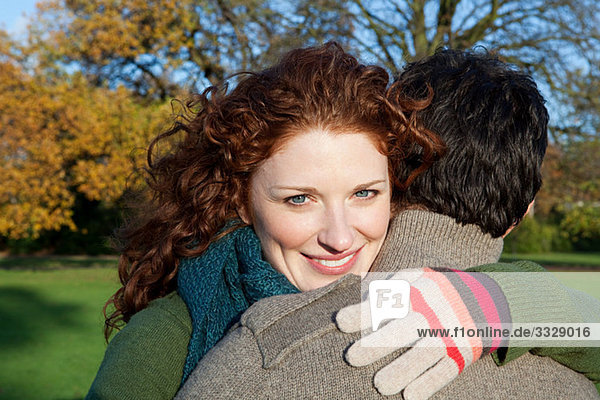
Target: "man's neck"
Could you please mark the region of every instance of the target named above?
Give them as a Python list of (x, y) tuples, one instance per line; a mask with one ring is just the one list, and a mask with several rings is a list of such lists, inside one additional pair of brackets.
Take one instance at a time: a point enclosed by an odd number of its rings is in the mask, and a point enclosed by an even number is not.
[(504, 246), (502, 238), (493, 238), (488, 234), (484, 234), (479, 227), (472, 225), (460, 225), (453, 218), (428, 211), (418, 210), (405, 210), (392, 220), (385, 243), (376, 260), (372, 271), (394, 271), (405, 268), (444, 267), (460, 269), (465, 269), (473, 266), (497, 262)]

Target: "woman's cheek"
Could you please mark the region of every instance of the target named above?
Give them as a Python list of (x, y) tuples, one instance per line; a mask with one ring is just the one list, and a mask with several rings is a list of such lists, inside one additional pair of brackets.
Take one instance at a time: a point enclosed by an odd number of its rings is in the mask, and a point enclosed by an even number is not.
[(385, 236), (386, 235), (389, 223), (391, 217), (390, 204), (389, 200), (382, 199), (381, 201), (366, 209), (359, 213), (357, 229), (365, 236), (375, 240)]
[(318, 218), (314, 213), (306, 212), (298, 212), (277, 210), (277, 211), (267, 212), (264, 221), (264, 230), (270, 240), (277, 242), (283, 249), (292, 249), (300, 247), (309, 241), (315, 234), (318, 230)]

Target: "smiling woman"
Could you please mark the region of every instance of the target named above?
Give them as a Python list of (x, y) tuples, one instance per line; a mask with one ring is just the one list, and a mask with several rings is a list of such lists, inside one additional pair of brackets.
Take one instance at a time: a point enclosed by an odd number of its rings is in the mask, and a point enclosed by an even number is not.
[[(400, 111), (425, 108), (429, 100), (404, 100), (392, 105), (386, 96), (390, 79), (384, 69), (373, 65), (363, 65), (333, 42), (320, 47), (292, 50), (276, 65), (261, 72), (242, 74), (236, 88), (212, 87), (189, 103), (190, 115), (171, 130), (159, 136), (149, 147), (149, 183), (154, 199), (140, 218), (120, 232), (123, 243), (119, 272), (123, 285), (106, 305), (114, 310), (106, 319), (107, 334), (123, 322), (128, 323), (112, 340), (87, 398), (172, 398), (203, 355), (211, 349), (249, 306), (262, 298), (323, 287), (349, 273), (368, 272), (384, 241), (391, 214), (392, 186), (401, 185), (390, 172), (390, 165), (398, 165), (409, 147), (420, 146), (424, 168), (442, 147), (436, 136), (424, 130), (417, 131), (414, 119), (408, 118)], [(154, 145), (175, 134), (184, 134), (175, 150), (157, 159), (153, 155)]]
[(251, 180), (249, 217), (244, 214), (244, 222), (251, 224), (260, 240), (265, 258), (273, 267), (284, 274), (292, 284), (303, 291), (310, 290), (327, 285), (347, 273), (358, 274), (368, 272), (385, 238), (390, 217), (390, 204), (391, 192), (387, 158), (377, 149), (382, 145), (365, 133), (332, 133), (321, 130), (311, 130), (289, 138), (280, 150), (263, 163)]

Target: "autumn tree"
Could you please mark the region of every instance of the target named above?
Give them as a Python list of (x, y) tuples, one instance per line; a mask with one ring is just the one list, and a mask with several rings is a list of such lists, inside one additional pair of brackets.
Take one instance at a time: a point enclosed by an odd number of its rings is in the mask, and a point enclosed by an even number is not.
[(64, 226), (77, 230), (72, 220), (75, 198), (79, 193), (89, 199), (109, 203), (118, 201), (128, 188), (134, 188), (140, 184), (139, 175), (132, 173), (143, 165), (144, 151), (151, 137), (157, 134), (169, 111), (157, 104), (139, 104), (132, 99), (131, 92), (121, 86), (112, 90), (91, 86), (79, 72), (65, 75), (59, 79), (28, 73), (26, 50), (10, 43), (5, 35), (2, 41), (0, 57), (0, 153), (0, 179), (3, 183), (0, 189), (0, 235), (12, 238), (36, 237), (45, 230), (57, 230)]
[(10, 57), (12, 46), (4, 34), (1, 48), (3, 53), (0, 59), (0, 133), (2, 140), (0, 146), (0, 179), (3, 183), (0, 188), (0, 234), (15, 237), (20, 237), (34, 234), (42, 229), (57, 229), (64, 224), (75, 228), (70, 222), (72, 199), (62, 177), (64, 173), (60, 163), (56, 162), (61, 156), (61, 150), (53, 140), (45, 134), (46, 124), (40, 116), (44, 102), (39, 97), (39, 91), (34, 82), (24, 74), (15, 59)]
[[(305, 0), (291, 2), (264, 0), (53, 0), (42, 3), (30, 38), (54, 61), (60, 61), (60, 65), (71, 64), (96, 84), (124, 84), (144, 96), (167, 98), (181, 88), (200, 90), (239, 70), (254, 70), (273, 61), (283, 50), (336, 39), (368, 59), (384, 65), (393, 73), (398, 72), (404, 63), (431, 54), (442, 45), (462, 49), (481, 45), (500, 54), (504, 59), (530, 71), (553, 100), (570, 103), (585, 95), (585, 88), (573, 88), (573, 76), (579, 71), (597, 71), (600, 64), (600, 3), (594, 0)], [(563, 130), (552, 129), (556, 141), (560, 140)]]
[(282, 51), (336, 37), (344, 43), (351, 36), (352, 26), (349, 17), (343, 17), (346, 0), (302, 0), (291, 3), (261, 0), (54, 0), (39, 4), (38, 21), (30, 39), (51, 61), (74, 65), (96, 85), (122, 83), (144, 97), (150, 96), (165, 99), (173, 95), (182, 87), (192, 90), (200, 90), (209, 84), (220, 82), (228, 75), (239, 70), (254, 70), (278, 57)]
[(526, 68), (554, 87), (559, 87), (566, 73), (584, 65), (590, 66), (596, 61), (589, 56), (600, 48), (600, 32), (599, 28), (600, 4), (594, 0), (373, 0), (352, 0), (355, 25), (354, 43), (365, 53), (376, 59), (393, 71), (398, 71), (405, 62), (433, 54), (437, 48), (444, 46), (460, 49), (481, 45), (500, 54), (505, 60)]
[(4, 33), (0, 42), (0, 116), (0, 133), (3, 139), (2, 155), (5, 161), (0, 167), (0, 177), (6, 183), (0, 191), (0, 235), (9, 238), (35, 238), (42, 233), (66, 228), (78, 229), (73, 222), (74, 213), (84, 199), (84, 205), (101, 204), (105, 207), (118, 202), (127, 190), (139, 187), (141, 174), (136, 174), (144, 165), (146, 147), (151, 139), (167, 126), (166, 118), (171, 114), (169, 101), (174, 97), (186, 98), (188, 90), (198, 90), (240, 69), (255, 69), (288, 48), (302, 46), (319, 38), (349, 33), (350, 23), (338, 18), (339, 0), (299, 1), (291, 8), (284, 4), (278, 8), (265, 1), (214, 1), (66, 0), (39, 2), (37, 15), (30, 25), (27, 45), (16, 45)]

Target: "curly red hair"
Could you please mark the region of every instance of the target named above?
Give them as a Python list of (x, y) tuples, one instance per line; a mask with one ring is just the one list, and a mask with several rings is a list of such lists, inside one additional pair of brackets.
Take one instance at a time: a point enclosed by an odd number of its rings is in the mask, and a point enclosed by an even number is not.
[[(426, 164), (433, 160), (442, 145), (436, 136), (427, 131), (416, 129), (415, 121), (404, 117), (426, 106), (430, 100), (391, 102), (387, 99), (389, 76), (382, 67), (361, 64), (334, 42), (321, 46), (290, 51), (274, 66), (258, 73), (243, 73), (236, 75), (239, 82), (230, 92), (226, 84), (211, 87), (187, 103), (188, 116), (152, 141), (148, 150), (148, 184), (153, 196), (142, 216), (120, 230), (121, 253), (118, 269), (122, 285), (104, 306), (106, 339), (114, 328), (127, 321), (151, 301), (175, 290), (178, 262), (181, 258), (197, 256), (205, 250), (226, 222), (238, 218), (237, 211), (247, 206), (249, 181), (254, 171), (276, 150), (285, 137), (306, 129), (319, 128), (332, 132), (365, 132), (371, 135), (389, 158), (390, 165), (399, 165), (409, 147), (419, 143)], [(157, 144), (177, 134), (181, 135), (180, 141), (171, 152), (155, 159), (154, 152)], [(404, 186), (410, 179), (395, 184)]]

